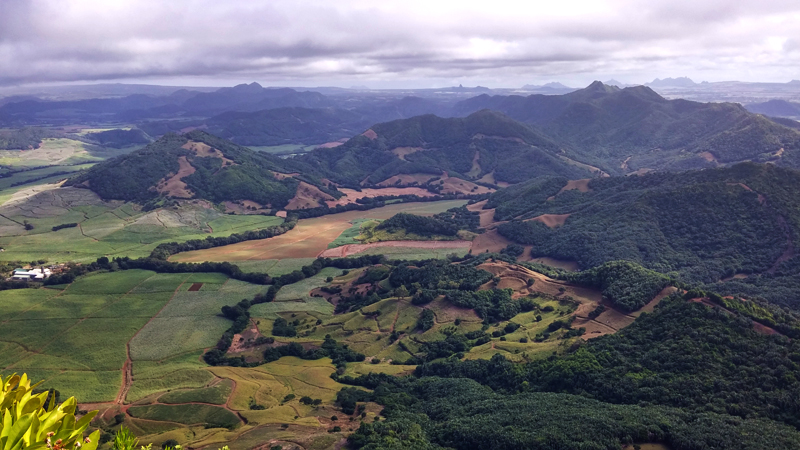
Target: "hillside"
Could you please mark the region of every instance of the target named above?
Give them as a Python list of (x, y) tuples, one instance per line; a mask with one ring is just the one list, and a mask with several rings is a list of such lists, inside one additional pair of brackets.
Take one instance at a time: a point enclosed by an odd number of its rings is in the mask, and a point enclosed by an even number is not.
[[(375, 185), (398, 175), (418, 175), (417, 184), (424, 184), (428, 178), (441, 175), (444, 171), (471, 181), (517, 183), (537, 176), (551, 174), (580, 178), (592, 175), (589, 169), (581, 167), (559, 155), (559, 147), (552, 141), (526, 126), (498, 113), (490, 111), (480, 111), (465, 118), (442, 118), (432, 115), (426, 115), (374, 125), (366, 132), (333, 149), (321, 149), (300, 157), (302, 161), (326, 173), (332, 180), (348, 186)], [(412, 183), (411, 178), (397, 179), (400, 184)]]
[(555, 178), (534, 180), (493, 194), (485, 207), (494, 209), (494, 221), (508, 221), (497, 226), (500, 234), (518, 243), (532, 246), (532, 255), (575, 261), (583, 268), (591, 268), (611, 260), (629, 260), (692, 283), (717, 281), (735, 277), (738, 281), (757, 280), (793, 263), (800, 240), (799, 172), (774, 166), (748, 163), (724, 169), (696, 171), (679, 174), (661, 173), (635, 177), (610, 177), (590, 180), (584, 190), (565, 190), (568, 180)]
[(753, 103), (745, 105), (746, 109), (751, 112), (776, 117), (800, 117), (800, 103), (775, 99), (759, 103)]
[[(286, 206), (303, 183), (327, 190), (318, 179), (313, 176), (314, 171), (299, 163), (252, 151), (200, 131), (195, 131), (183, 135), (169, 134), (140, 150), (105, 161), (93, 167), (86, 173), (67, 181), (66, 186), (86, 186), (102, 198), (142, 202), (153, 201), (163, 197), (182, 198), (197, 198), (220, 202), (252, 201), (258, 204), (253, 206), (259, 208), (280, 208)], [(299, 172), (304, 175), (282, 176)]]
[(674, 171), (717, 166), (743, 161), (773, 161), (793, 167), (800, 167), (800, 133), (748, 111), (740, 105), (731, 103), (702, 103), (684, 100), (666, 100), (648, 87), (639, 86), (622, 89), (595, 81), (587, 88), (563, 95), (499, 96), (483, 95), (459, 102), (454, 108), (455, 114), (461, 115), (487, 108), (501, 112), (516, 120), (533, 125), (545, 136), (555, 141), (566, 150), (567, 155), (579, 161), (596, 166), (611, 174), (664, 170)]
[(226, 112), (208, 119), (200, 125), (210, 133), (241, 145), (265, 146), (292, 143), (323, 143), (351, 137), (371, 125), (358, 114), (350, 111), (338, 109), (312, 109), (297, 107), (288, 107), (249, 112)]

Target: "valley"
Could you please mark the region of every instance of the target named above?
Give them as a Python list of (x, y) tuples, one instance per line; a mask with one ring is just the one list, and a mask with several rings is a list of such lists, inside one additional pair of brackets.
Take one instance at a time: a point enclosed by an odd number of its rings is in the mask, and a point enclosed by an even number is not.
[[(30, 124), (0, 130), (0, 296), (0, 367), (5, 375), (24, 372), (60, 401), (75, 395), (78, 415), (99, 411), (90, 426), (107, 450), (123, 428), (153, 447), (253, 449), (632, 448), (670, 449), (787, 448), (800, 444), (795, 398), (800, 392), (800, 307), (798, 130), (734, 104), (665, 99), (646, 86), (621, 88), (596, 82), (586, 88), (552, 95), (489, 95), (369, 100), (249, 85), (161, 97), (15, 102), (0, 105), (0, 123)], [(24, 279), (25, 269), (51, 268), (48, 279)], [(87, 125), (65, 122), (65, 105)]]

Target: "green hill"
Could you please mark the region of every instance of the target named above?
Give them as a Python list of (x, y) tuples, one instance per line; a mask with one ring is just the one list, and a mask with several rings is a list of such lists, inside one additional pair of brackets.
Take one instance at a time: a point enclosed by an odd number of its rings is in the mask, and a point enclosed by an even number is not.
[[(214, 202), (248, 200), (275, 208), (284, 207), (295, 194), (301, 180), (322, 188), (327, 189), (314, 175), (314, 170), (292, 160), (286, 160), (267, 154), (259, 153), (218, 138), (202, 131), (194, 131), (183, 135), (169, 134), (140, 150), (105, 161), (93, 167), (86, 173), (69, 180), (66, 185), (86, 186), (105, 199), (113, 199), (144, 202), (163, 197), (208, 199)], [(274, 172), (285, 173), (303, 173), (294, 177), (276, 178)]]
[[(559, 192), (567, 180), (554, 178), (536, 179), (493, 194), (486, 207), (495, 208), (495, 220), (510, 221), (497, 227), (500, 233), (516, 242), (533, 246), (533, 255), (576, 261), (584, 268), (591, 268), (612, 260), (629, 260), (663, 273), (669, 273), (691, 282), (713, 282), (736, 275), (766, 276), (782, 267), (800, 243), (800, 172), (775, 166), (747, 163), (728, 168), (680, 173), (659, 173), (636, 177), (597, 178), (588, 183), (589, 192), (574, 190)], [(551, 228), (539, 221), (544, 214), (567, 215), (563, 225)]]
[(559, 156), (559, 145), (530, 128), (499, 113), (487, 110), (477, 112), (465, 118), (442, 118), (432, 115), (426, 115), (374, 125), (369, 131), (334, 149), (320, 149), (303, 156), (301, 160), (325, 172), (332, 180), (349, 185), (378, 183), (395, 175), (421, 173), (437, 175), (444, 171), (470, 179), (476, 180), (488, 175), (501, 182), (517, 183), (538, 176), (552, 174), (576, 178), (591, 176), (590, 169), (581, 167)]
[(587, 88), (564, 95), (494, 96), (483, 95), (460, 102), (455, 108), (455, 114), (465, 114), (486, 108), (502, 112), (512, 118), (534, 126), (544, 135), (557, 142), (565, 149), (567, 155), (579, 161), (599, 167), (608, 173), (620, 174), (643, 170), (681, 170), (710, 167), (744, 161), (775, 161), (793, 167), (800, 167), (800, 133), (764, 117), (749, 112), (737, 103), (701, 103), (681, 99), (666, 100), (645, 85), (621, 89), (595, 82)]

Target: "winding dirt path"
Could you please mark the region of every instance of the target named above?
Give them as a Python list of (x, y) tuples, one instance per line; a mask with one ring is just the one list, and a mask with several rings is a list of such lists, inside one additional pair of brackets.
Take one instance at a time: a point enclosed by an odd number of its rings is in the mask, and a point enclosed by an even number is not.
[(132, 361), (130, 354), (130, 342), (161, 313), (172, 300), (191, 275), (190, 273), (180, 284), (173, 293), (169, 300), (165, 303), (159, 311), (148, 320), (146, 324), (139, 329), (129, 340), (126, 344), (126, 360), (123, 365), (122, 369), (123, 375), (123, 382), (117, 395), (113, 403), (118, 404), (121, 408), (123, 413), (127, 413), (128, 405), (123, 404), (133, 382)]

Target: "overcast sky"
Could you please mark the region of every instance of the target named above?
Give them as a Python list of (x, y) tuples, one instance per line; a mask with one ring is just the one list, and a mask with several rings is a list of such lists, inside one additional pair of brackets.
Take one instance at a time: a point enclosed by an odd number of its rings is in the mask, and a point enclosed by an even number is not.
[(121, 0), (0, 0), (0, 86), (43, 83), (120, 81), (178, 85), (227, 85), (254, 80), (264, 85), (402, 87), (467, 86), (512, 87), (556, 81), (575, 86), (613, 77), (623, 82), (642, 83), (656, 78), (686, 76), (700, 80), (787, 81), (800, 78), (800, 0), (567, 0), (547, 1), (339, 0)]

